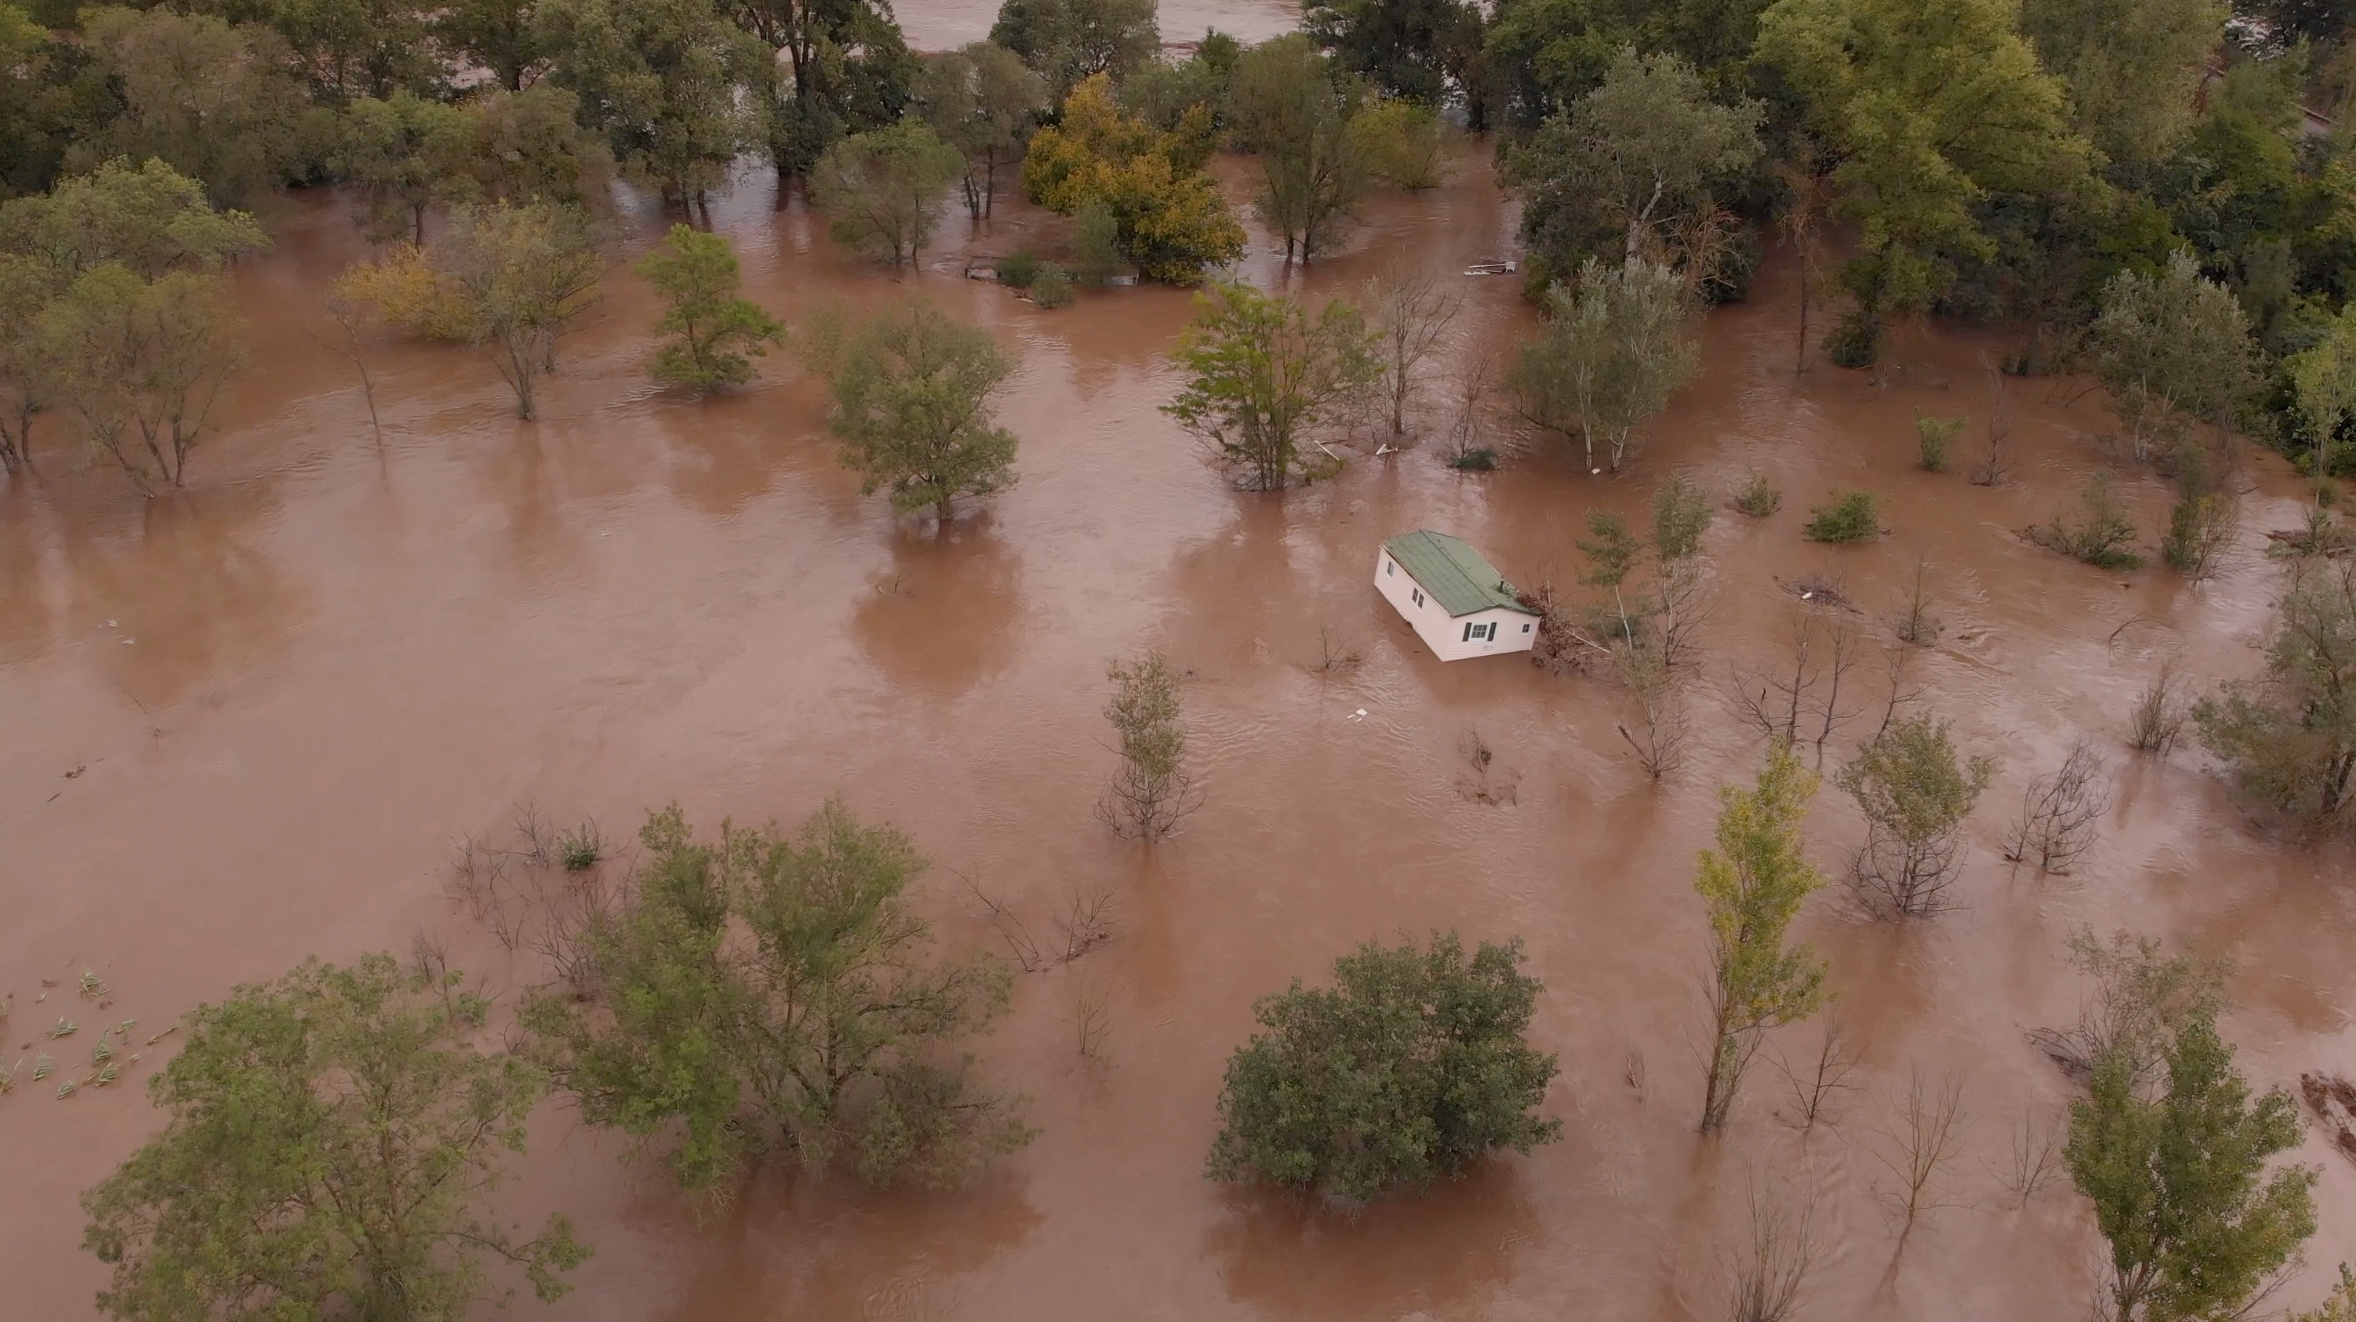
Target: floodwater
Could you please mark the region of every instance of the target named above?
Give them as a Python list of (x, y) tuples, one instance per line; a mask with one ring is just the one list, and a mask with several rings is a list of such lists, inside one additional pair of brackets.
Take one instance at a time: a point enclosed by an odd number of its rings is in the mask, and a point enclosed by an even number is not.
[[(1022, 360), (998, 413), (1021, 436), (1020, 483), (942, 534), (859, 495), (822, 434), (822, 389), (780, 357), (741, 395), (696, 403), (647, 384), (651, 298), (623, 273), (525, 425), (486, 360), (451, 347), (374, 346), (383, 446), (318, 310), (322, 287), (362, 250), (332, 198), (304, 198), (274, 253), (236, 277), (258, 348), (188, 494), (141, 502), (103, 471), (0, 492), (0, 992), (15, 992), (11, 1057), (63, 1008), (87, 1023), (57, 1054), (78, 1063), (98, 1018), (137, 1017), (136, 1041), (235, 983), (432, 935), (503, 995), (537, 977), (448, 898), (451, 842), (504, 830), (515, 804), (626, 836), (647, 807), (678, 801), (699, 821), (802, 818), (829, 795), (910, 829), (936, 862), (923, 901), (951, 949), (998, 940), (950, 868), (975, 876), (1040, 931), (1075, 890), (1117, 891), (1119, 935), (1072, 965), (1018, 978), (1013, 1013), (981, 1047), (993, 1076), (1028, 1093), (1041, 1138), (966, 1191), (889, 1194), (768, 1170), (717, 1211), (677, 1197), (659, 1166), (551, 1105), (508, 1196), (518, 1217), (569, 1210), (598, 1252), (561, 1305), (514, 1312), (563, 1319), (1247, 1319), (1259, 1322), (1716, 1318), (1749, 1192), (1814, 1212), (1809, 1317), (2070, 1320), (2090, 1299), (2098, 1240), (2065, 1179), (2015, 1211), (1999, 1174), (2018, 1117), (2056, 1112), (2068, 1088), (2023, 1034), (2072, 1018), (2082, 986), (2062, 960), (2070, 931), (2128, 925), (2237, 960), (2229, 1034), (2261, 1084), (2356, 1065), (2356, 891), (2345, 846), (2303, 847), (2244, 819), (2197, 753), (2137, 761), (2120, 744), (2130, 699), (2167, 655), (2207, 682), (2254, 671), (2278, 576), (2257, 549), (2295, 510), (2283, 466), (2253, 455), (2249, 526), (2230, 570), (2210, 584), (2098, 572), (2024, 544), (2014, 531), (2064, 508), (2102, 455), (2099, 409), (2070, 383), (2017, 382), (2013, 480), (1992, 490), (1912, 469), (1914, 412), (1987, 414), (1982, 367), (2000, 337), (1943, 330), (1905, 337), (1880, 380), (1821, 367), (1794, 379), (1791, 271), (1771, 262), (1751, 302), (1709, 315), (1704, 378), (1652, 427), (1643, 460), (1616, 482), (1531, 442), (1492, 475), (1456, 474), (1428, 441), (1280, 497), (1235, 492), (1160, 413), (1188, 293), (1112, 290), (1049, 313), (960, 275), (955, 246), (896, 281), (833, 248), (812, 216), (749, 175), (716, 218), (744, 254), (749, 292), (795, 323), (831, 299), (869, 309), (921, 295), (987, 327)], [(1836, 575), (1874, 637), (1922, 557), (1947, 630), (1914, 671), (1924, 705), (2002, 769), (1975, 820), (1960, 910), (1914, 927), (1867, 922), (1836, 887), (1805, 912), (1865, 1054), (1834, 1122), (1802, 1135), (1764, 1060), (1723, 1136), (1697, 1140), (1704, 923), (1689, 881), (1723, 781), (1748, 778), (1762, 751), (1723, 696), (1729, 663), (1773, 655), (1795, 605), (1778, 580)], [(1224, 1058), (1251, 1031), (1250, 1003), (1366, 940), (1437, 928), (1523, 943), (1545, 990), (1532, 1033), (1563, 1065), (1545, 1105), (1564, 1141), (1350, 1221), (1201, 1178)], [(1758, 522), (1722, 509), (1708, 539), (1714, 597), (1686, 767), (1655, 786), (1629, 755), (1624, 694), (1508, 659), (1435, 663), (1368, 584), (1379, 539), (1426, 525), (1467, 536), (1516, 580), (1570, 582), (1586, 508), (1634, 509), (1675, 470), (1724, 496), (1756, 468), (1784, 489), (1784, 510)], [(109, 1090), (0, 1096), (0, 1273), (11, 1318), (86, 1318), (102, 1270), (80, 1251), (76, 1196), (155, 1127), (140, 1089), (169, 1040)], [(1532, 325), (1511, 281), (1458, 274), (1507, 250), (1513, 221), (1474, 149), (1443, 190), (1370, 204), (1352, 249), (1294, 279), (1311, 294), (1344, 293), (1391, 261), (1436, 272), (1466, 303), (1439, 377), (1497, 357)], [(1187, 716), (1207, 802), (1155, 851), (1115, 842), (1091, 814), (1112, 759), (1099, 709), (1107, 659), (1157, 646), (1192, 673)], [(2111, 754), (2120, 783), (2099, 847), (2073, 878), (2012, 876), (1995, 845), (2024, 785), (2083, 735)], [(1893, 1111), (1914, 1070), (1963, 1080), (1967, 1145), (1903, 1247), (1889, 1205)], [(2308, 1306), (2356, 1246), (2356, 1169), (2313, 1139), (2322, 1229), (2282, 1301)], [(1888, 495), (1887, 540), (1836, 552), (1799, 538), (1805, 507), (1853, 485)], [(1807, 828), (1817, 861), (1835, 871), (1861, 828), (1829, 787)], [(1858, 717), (1829, 741), (1828, 768), (1869, 732), (1881, 702), (1878, 658), (1851, 676)], [(1006, 251), (1039, 219), (1017, 206), (968, 243), (975, 254)], [(1101, 1065), (1075, 1050), (1079, 1003), (1107, 1008)], [(2133, 473), (2123, 479), (2148, 531), (2166, 493)], [(1473, 731), (1495, 754), (1485, 803), (1463, 751)], [(1321, 633), (1359, 652), (1356, 668), (1320, 671)], [(73, 995), (85, 967), (114, 988), (103, 1013)], [(636, 214), (623, 248), (642, 251), (662, 219)], [(1816, 1040), (1810, 1025), (1771, 1040), (1795, 1059)], [(1280, 281), (1263, 239), (1248, 274)]]

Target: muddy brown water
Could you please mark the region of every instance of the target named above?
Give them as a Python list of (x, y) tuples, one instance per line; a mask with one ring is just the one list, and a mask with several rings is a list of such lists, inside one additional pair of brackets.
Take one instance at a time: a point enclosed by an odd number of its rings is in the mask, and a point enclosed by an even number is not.
[[(1822, 367), (1794, 380), (1790, 271), (1771, 263), (1750, 303), (1710, 314), (1704, 376), (1655, 426), (1635, 471), (1612, 482), (1533, 444), (1492, 475), (1458, 475), (1427, 441), (1281, 498), (1233, 492), (1163, 415), (1186, 292), (1119, 289), (1046, 313), (957, 273), (1041, 223), (1020, 207), (896, 281), (835, 250), (814, 218), (749, 175), (720, 211), (756, 297), (796, 322), (830, 299), (870, 310), (918, 294), (986, 326), (1022, 358), (999, 414), (1022, 438), (1020, 484), (941, 535), (859, 495), (822, 434), (822, 389), (779, 358), (741, 395), (692, 403), (646, 383), (650, 296), (618, 273), (592, 327), (568, 343), (536, 426), (516, 423), (488, 361), (455, 348), (375, 346), (384, 448), (317, 308), (324, 283), (362, 251), (334, 198), (301, 198), (273, 254), (236, 277), (257, 349), (187, 495), (140, 502), (102, 471), (0, 492), (0, 992), (15, 992), (10, 1058), (62, 1009), (86, 1028), (52, 1050), (71, 1070), (101, 1019), (138, 1018), (135, 1042), (236, 983), (433, 934), (502, 994), (534, 978), (447, 898), (450, 842), (502, 829), (516, 803), (627, 835), (646, 806), (677, 800), (699, 821), (802, 817), (829, 794), (910, 829), (937, 863), (923, 901), (949, 947), (996, 941), (948, 867), (975, 873), (1039, 927), (1077, 887), (1117, 887), (1120, 935), (1075, 965), (1018, 979), (1014, 1010), (982, 1048), (995, 1076), (1028, 1092), (1041, 1138), (968, 1191), (883, 1194), (768, 1170), (718, 1212), (683, 1202), (654, 1163), (550, 1106), (506, 1199), (518, 1217), (567, 1209), (598, 1251), (552, 1319), (1672, 1319), (1716, 1317), (1747, 1190), (1815, 1208), (1811, 1317), (2074, 1319), (2093, 1291), (2097, 1237), (2066, 1181), (2014, 1212), (1997, 1173), (2022, 1108), (2058, 1109), (2068, 1088), (2023, 1033), (2070, 1018), (2082, 987), (2061, 960), (2068, 932), (2131, 925), (2238, 961), (2229, 1034), (2262, 1084), (2356, 1066), (2356, 910), (2346, 847), (2299, 848), (2244, 820), (2199, 755), (2136, 761), (2119, 742), (2128, 702), (2165, 655), (2206, 679), (2251, 673), (2279, 579), (2257, 548), (2296, 508), (2282, 465), (2253, 456), (2250, 522), (2230, 570), (2210, 584), (2093, 571), (2020, 542), (2106, 460), (2096, 404), (2046, 380), (2018, 383), (2014, 480), (1994, 490), (1911, 468), (1914, 412), (1988, 414), (1982, 367), (2002, 337), (1948, 330), (1910, 334), (1879, 381)], [(1928, 558), (1947, 632), (1917, 670), (1927, 705), (2002, 769), (1974, 822), (1962, 910), (1913, 928), (1865, 922), (1835, 888), (1805, 912), (1866, 1055), (1838, 1122), (1805, 1135), (1783, 1122), (1782, 1078), (1763, 1062), (1723, 1138), (1698, 1142), (1701, 915), (1689, 881), (1723, 781), (1749, 776), (1761, 751), (1721, 694), (1729, 660), (1772, 653), (1793, 607), (1775, 580), (1837, 574), (1874, 632), (1919, 557)], [(1533, 1034), (1564, 1066), (1545, 1104), (1564, 1141), (1348, 1222), (1201, 1178), (1223, 1058), (1250, 1031), (1250, 1002), (1367, 939), (1441, 927), (1521, 942), (1545, 987)], [(1722, 509), (1708, 539), (1715, 596), (1690, 759), (1665, 785), (1644, 780), (1616, 728), (1631, 711), (1608, 683), (1548, 677), (1517, 658), (1437, 664), (1369, 586), (1378, 540), (1423, 525), (1466, 535), (1516, 580), (1569, 579), (1586, 508), (1634, 509), (1673, 470), (1724, 496), (1756, 468), (1783, 487), (1784, 510), (1757, 522)], [(155, 1127), (141, 1090), (169, 1039), (109, 1090), (0, 1097), (0, 1315), (87, 1318), (102, 1269), (80, 1251), (76, 1199)], [(1466, 300), (1443, 374), (1499, 356), (1532, 325), (1511, 281), (1459, 274), (1508, 248), (1513, 219), (1471, 150), (1443, 190), (1371, 204), (1349, 250), (1292, 281), (1313, 294), (1344, 292), (1391, 261), (1431, 269)], [(1112, 840), (1090, 813), (1111, 761), (1099, 709), (1107, 658), (1159, 646), (1193, 673), (1188, 718), (1208, 800), (1179, 837), (1151, 853)], [(2112, 754), (2120, 790), (2097, 851), (2073, 878), (2012, 876), (1995, 847), (2024, 783), (2084, 735)], [(1911, 1071), (1964, 1078), (1969, 1145), (1901, 1255), (1879, 1151)], [(2309, 1304), (2356, 1247), (2356, 1168), (2312, 1140), (2322, 1227), (2284, 1301)], [(1799, 538), (1805, 507), (1852, 485), (1888, 494), (1888, 539), (1836, 552)], [(1828, 871), (1859, 836), (1855, 812), (1828, 787), (1807, 832)], [(1462, 743), (1475, 728), (1516, 792), (1506, 805), (1468, 796)], [(1103, 1066), (1073, 1048), (1078, 1000), (1110, 1007)], [(1881, 692), (1870, 664), (1830, 766), (1869, 728)], [(1363, 654), (1354, 671), (1318, 672), (1321, 628)], [(2128, 473), (2142, 527), (2153, 528), (2165, 490)], [(85, 967), (115, 989), (103, 1012), (73, 995)], [(1248, 274), (1281, 282), (1262, 237)], [(625, 217), (634, 253), (662, 218)]]

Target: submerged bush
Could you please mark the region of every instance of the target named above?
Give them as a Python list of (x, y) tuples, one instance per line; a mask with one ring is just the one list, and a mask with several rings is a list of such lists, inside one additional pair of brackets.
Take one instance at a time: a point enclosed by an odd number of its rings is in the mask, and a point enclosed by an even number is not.
[(2090, 476), (2080, 495), (2082, 516), (2075, 524), (2058, 515), (2051, 524), (2030, 530), (2029, 537), (2038, 544), (2101, 568), (2132, 571), (2144, 562), (2139, 554), (2127, 549), (2137, 533), (2106, 472), (2097, 472)]
[(1030, 295), (1034, 304), (1042, 308), (1055, 309), (1069, 306), (1074, 300), (1073, 284), (1070, 278), (1060, 266), (1048, 265), (1041, 270), (1030, 286)]
[(1855, 543), (1878, 537), (1882, 530), (1879, 522), (1877, 497), (1869, 491), (1850, 491), (1839, 495), (1827, 505), (1812, 507), (1810, 520), (1804, 527), (1804, 535), (1809, 540), (1839, 544)]
[(1017, 289), (1028, 289), (1039, 274), (1043, 263), (1036, 255), (1026, 250), (1014, 252), (998, 260), (996, 267), (997, 280), (1003, 285)]

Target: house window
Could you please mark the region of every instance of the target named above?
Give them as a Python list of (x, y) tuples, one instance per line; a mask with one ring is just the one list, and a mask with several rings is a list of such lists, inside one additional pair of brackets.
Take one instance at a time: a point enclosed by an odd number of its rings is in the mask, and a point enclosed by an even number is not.
[(1532, 626), (1530, 623), (1525, 622), (1522, 627), (1522, 632), (1527, 633), (1531, 632)]
[(1418, 607), (1424, 606), (1424, 598), (1419, 588), (1411, 591), (1411, 597), (1415, 605)]
[(1495, 625), (1491, 623), (1468, 623), (1465, 627), (1462, 641), (1493, 641)]
[(1394, 562), (1386, 559), (1384, 566), (1384, 572), (1387, 577), (1394, 573), (1396, 567)]

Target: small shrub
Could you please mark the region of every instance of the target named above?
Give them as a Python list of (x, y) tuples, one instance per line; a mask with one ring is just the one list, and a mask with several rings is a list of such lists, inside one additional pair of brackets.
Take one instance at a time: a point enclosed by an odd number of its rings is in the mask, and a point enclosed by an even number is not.
[(1092, 287), (1104, 286), (1120, 273), (1123, 261), (1117, 238), (1117, 220), (1109, 205), (1100, 199), (1092, 199), (1082, 207), (1078, 214), (1072, 249), (1072, 275), (1079, 283)]
[(1041, 271), (1042, 263), (1036, 255), (1028, 251), (1018, 251), (999, 260), (996, 267), (999, 283), (1011, 288), (1028, 289)]
[(2128, 742), (2136, 750), (2165, 756), (2179, 739), (2190, 709), (2183, 696), (2183, 682), (2172, 659), (2163, 663), (2152, 680), (2140, 694), (2130, 714)]
[(1843, 368), (1858, 369), (1870, 366), (1878, 359), (1878, 329), (1871, 320), (1859, 313), (1853, 312), (1843, 318), (1821, 345), (1832, 362)]
[(2142, 556), (2126, 548), (2135, 536), (2135, 527), (2113, 487), (2108, 474), (2098, 471), (2089, 478), (2081, 494), (2082, 519), (2073, 524), (2060, 515), (2049, 525), (2031, 530), (2029, 536), (2035, 543), (2107, 570), (2132, 570), (2142, 565)]
[(1493, 471), (1497, 466), (1496, 451), (1487, 447), (1476, 447), (1462, 452), (1448, 459), (1449, 466), (1460, 471)]
[(1770, 516), (1780, 509), (1781, 491), (1762, 474), (1753, 469), (1747, 483), (1736, 492), (1733, 503), (1738, 511), (1750, 517), (1763, 518)]
[(1867, 491), (1850, 491), (1839, 495), (1827, 505), (1812, 507), (1810, 519), (1803, 529), (1808, 540), (1838, 544), (1848, 544), (1877, 538), (1882, 530), (1879, 522), (1876, 495)]
[(1964, 417), (1939, 417), (1918, 415), (1915, 420), (1918, 448), (1918, 463), (1923, 470), (1935, 473), (1945, 472), (1952, 443), (1969, 421)]
[(566, 872), (583, 872), (594, 866), (608, 856), (608, 847), (594, 822), (588, 822), (577, 828), (559, 833), (555, 847), (556, 859)]
[(2171, 510), (2169, 525), (2160, 542), (2163, 561), (2194, 581), (2212, 576), (2239, 532), (2239, 505), (2229, 493), (2213, 492), (2181, 499)]
[(1049, 265), (1042, 269), (1031, 284), (1030, 296), (1034, 304), (1042, 308), (1055, 309), (1068, 306), (1075, 300), (1071, 278), (1058, 266)]

